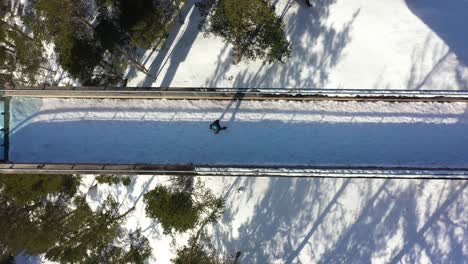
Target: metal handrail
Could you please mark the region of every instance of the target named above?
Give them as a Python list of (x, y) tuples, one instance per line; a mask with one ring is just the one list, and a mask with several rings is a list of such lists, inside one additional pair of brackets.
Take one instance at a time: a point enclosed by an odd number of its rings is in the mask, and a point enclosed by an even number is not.
[[(468, 180), (468, 168), (429, 168), (371, 167), (288, 167), (230, 166), (211, 166), (207, 165), (199, 166), (190, 165), (138, 164), (52, 164), (39, 163), (28, 164), (0, 163), (0, 173), (60, 173), (83, 174), (87, 173), (138, 174), (183, 175), (192, 176), (236, 176), (259, 177), (291, 177), (320, 178), (359, 178), (424, 179), (463, 180)], [(114, 167), (127, 166), (129, 168), (123, 169)]]
[(69, 92), (110, 93), (114, 92), (133, 93), (146, 93), (150, 92), (171, 93), (194, 92), (215, 93), (223, 92), (234, 93), (240, 93), (244, 92), (255, 93), (276, 93), (280, 92), (294, 94), (367, 94), (371, 95), (375, 94), (402, 95), (425, 95), (425, 94), (446, 96), (449, 95), (468, 95), (468, 90), (412, 90), (390, 89), (381, 90), (375, 89), (356, 89), (304, 88), (241, 88), (219, 87), (65, 87), (55, 86), (53, 87), (25, 87), (4, 89), (0, 89), (0, 92), (12, 92), (45, 91), (63, 92), (65, 93)]

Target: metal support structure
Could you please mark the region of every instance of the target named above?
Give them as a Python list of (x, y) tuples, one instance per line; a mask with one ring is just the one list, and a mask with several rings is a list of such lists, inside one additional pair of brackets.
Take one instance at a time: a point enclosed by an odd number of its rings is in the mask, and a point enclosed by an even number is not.
[(164, 175), (209, 176), (290, 177), (347, 178), (371, 178), (468, 180), (468, 168), (407, 168), (385, 167), (260, 167), (250, 166), (172, 165), (168, 164), (164, 165), (150, 164), (143, 165), (129, 164), (23, 164), (8, 163), (9, 143), (9, 127), (10, 119), (9, 108), (10, 97), (76, 98), (143, 99), (206, 100), (285, 100), (308, 101), (363, 101), (370, 102), (377, 101), (400, 102), (468, 102), (468, 91), (414, 90), (361, 90), (339, 89), (266, 89), (210, 88), (196, 88), (168, 87), (159, 88), (149, 87), (21, 87), (14, 89), (0, 89), (0, 96), (4, 96), (5, 104), (5, 163), (0, 163), (0, 174), (31, 173), (54, 174), (149, 174)]
[(20, 87), (15, 89), (0, 89), (0, 96), (11, 97), (40, 97), (63, 98), (103, 98), (126, 99), (161, 99), (184, 100), (233, 100), (237, 99), (248, 100), (286, 100), (309, 101), (324, 101), (328, 100), (341, 101), (377, 101), (400, 102), (468, 102), (468, 91), (434, 90), (371, 90), (349, 89), (275, 89), (224, 88), (212, 88), (166, 87), (162, 88), (148, 87)]
[(468, 180), (468, 168), (441, 168), (399, 167), (343, 167), (323, 166), (305, 167), (293, 166), (289, 167), (285, 166), (272, 166), (268, 167), (256, 166), (231, 166), (227, 165), (223, 166), (197, 165), (187, 164), (183, 165), (177, 164), (71, 164), (52, 164), (36, 163), (30, 164), (8, 163), (0, 163), (0, 174), (109, 174), (158, 175), (181, 176), (228, 176), (237, 177), (241, 176), (252, 177), (290, 177), (313, 178), (347, 178), (370, 179), (416, 179), (439, 180)]

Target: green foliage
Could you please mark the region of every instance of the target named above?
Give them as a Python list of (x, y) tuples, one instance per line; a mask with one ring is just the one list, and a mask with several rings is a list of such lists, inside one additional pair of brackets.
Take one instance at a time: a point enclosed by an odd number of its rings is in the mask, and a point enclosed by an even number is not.
[(102, 54), (99, 48), (90, 40), (76, 38), (75, 36), (69, 35), (56, 40), (56, 49), (59, 55), (59, 61), (62, 67), (70, 73), (74, 77), (83, 81), (88, 80), (92, 78), (95, 67), (100, 63)]
[(253, 60), (258, 58), (263, 59), (270, 63), (276, 61), (284, 62), (290, 55), (290, 44), (286, 38), (282, 18), (276, 15), (273, 8), (267, 0), (203, 0), (197, 4), (202, 14), (201, 26), (205, 33), (221, 37), (226, 41), (234, 45), (234, 62), (236, 63), (245, 58)]
[(96, 28), (97, 35), (100, 39), (103, 46), (111, 49), (116, 46), (124, 43), (129, 45), (130, 48), (150, 48), (161, 45), (167, 37), (169, 29), (173, 24), (180, 5), (186, 0), (153, 1), (155, 0), (98, 0), (97, 4), (99, 12), (98, 19), (99, 22)]
[(174, 230), (177, 232), (182, 232), (193, 228), (197, 222), (200, 210), (193, 202), (190, 194), (184, 192), (173, 190), (163, 186), (158, 186), (144, 195), (144, 200), (146, 204), (146, 212), (147, 216), (154, 219), (158, 219), (162, 226), (165, 234), (169, 234)]
[(196, 202), (202, 213), (203, 211), (203, 216), (200, 222), (202, 227), (208, 224), (213, 224), (217, 222), (222, 216), (224, 212), (225, 202), (222, 197), (217, 197), (213, 194), (212, 190), (206, 187), (202, 181), (198, 181), (194, 187), (194, 191), (192, 192), (192, 196)]
[(2, 226), (2, 236), (0, 236), (0, 256), (10, 255), (15, 255), (24, 250), (28, 253), (33, 254), (43, 253), (60, 239), (55, 234), (57, 223), (53, 223), (52, 219), (59, 219), (65, 212), (64, 204), (76, 193), (79, 179), (73, 176), (67, 175), (27, 175), (19, 174), (17, 175), (1, 175), (0, 180), (0, 226)]
[(171, 178), (172, 187), (178, 190), (185, 192), (192, 193), (192, 192), (194, 188), (194, 177), (192, 176), (176, 176)]
[(151, 255), (151, 248), (148, 240), (146, 237), (142, 236), (140, 230), (136, 230), (135, 232), (129, 233), (124, 241), (122, 241), (128, 248), (128, 250), (114, 245), (108, 245), (102, 246), (90, 252), (90, 257), (83, 262), (87, 263), (110, 263), (114, 264), (139, 263), (144, 263), (147, 258)]
[(54, 42), (61, 66), (66, 70), (74, 77), (80, 80), (87, 80), (92, 77), (94, 69), (102, 59), (103, 50), (97, 44), (94, 38), (94, 27), (89, 23), (90, 12), (89, 1), (81, 0), (38, 0), (35, 6), (38, 13), (42, 20), (42, 32), (41, 36), (51, 38)]
[(0, 180), (0, 189), (5, 196), (13, 200), (17, 205), (24, 205), (47, 197), (51, 195), (64, 195), (67, 197), (72, 197), (76, 193), (80, 180), (76, 177), (68, 175), (47, 175), (25, 174), (20, 174), (10, 175), (1, 175)]
[(119, 0), (118, 3), (118, 7), (120, 11), (119, 17), (120, 25), (123, 31), (129, 34), (132, 47), (151, 48), (154, 43), (157, 42), (161, 43), (168, 35), (168, 31), (175, 18), (182, 0), (157, 1), (151, 0)]
[(0, 254), (0, 264), (15, 264), (15, 261), (14, 256), (1, 256)]
[(77, 190), (80, 182), (78, 177), (63, 175), (1, 175), (0, 180), (0, 225), (2, 229), (0, 239), (0, 259), (23, 252), (31, 255), (44, 254), (50, 260), (65, 263), (142, 263), (150, 255), (151, 251), (147, 239), (138, 232), (127, 234), (120, 226), (126, 217), (134, 208), (129, 209), (123, 213), (118, 212), (120, 205), (110, 196), (94, 210), (91, 209), (83, 195), (78, 195)]
[(21, 9), (16, 11), (7, 2), (1, 2), (0, 5), (0, 86), (7, 87), (14, 87), (20, 85), (34, 85), (37, 81), (37, 76), (44, 61), (43, 55), (43, 47), (40, 41), (36, 40), (20, 26), (15, 21), (12, 17), (17, 16), (16, 13), (21, 13)]
[(128, 176), (107, 175), (106, 175), (99, 175), (96, 177), (96, 181), (101, 184), (115, 185), (122, 184), (125, 186), (126, 186), (130, 185), (131, 181), (131, 178)]
[[(122, 76), (126, 68), (130, 64), (140, 71), (147, 73), (147, 69), (139, 62), (135, 52), (137, 48), (154, 48), (162, 46), (185, 0), (169, 0), (165, 1), (145, 0), (96, 0), (97, 13), (92, 0), (30, 0), (25, 10), (21, 8), (21, 12), (13, 12), (10, 4), (5, 1), (0, 1), (0, 85), (10, 87), (21, 85), (35, 85), (39, 80), (38, 76), (44, 73), (42, 70), (52, 71), (42, 65), (45, 63), (43, 43), (53, 43), (58, 59), (58, 63), (74, 78), (86, 85), (117, 85), (123, 80)], [(9, 19), (12, 15), (24, 21), (23, 26), (19, 26), (14, 23), (15, 19)]]
[(118, 208), (118, 204), (110, 196), (94, 213), (87, 204), (85, 197), (77, 196), (74, 201), (75, 209), (67, 213), (62, 220), (62, 225), (58, 228), (62, 235), (60, 242), (51, 247), (46, 253), (46, 257), (51, 260), (63, 263), (65, 262), (78, 263), (87, 262), (88, 259), (92, 258), (92, 253), (100, 249), (104, 246), (110, 245), (117, 238), (121, 235), (120, 222), (116, 217)]
[(204, 263), (213, 264), (224, 263), (217, 256), (210, 239), (207, 235), (205, 229), (207, 225), (216, 223), (221, 217), (224, 211), (224, 199), (215, 197), (211, 190), (205, 187), (201, 181), (198, 181), (193, 190), (192, 195), (196, 200), (201, 212), (196, 230), (193, 232), (189, 240), (188, 245), (178, 249), (175, 258), (171, 261), (176, 264), (180, 264), (184, 263), (195, 264)]
[[(140, 230), (138, 230), (133, 233), (128, 234), (128, 238), (129, 242), (125, 244), (129, 245), (129, 250), (121, 255), (121, 263), (143, 263), (151, 254), (151, 248), (148, 240), (146, 237), (142, 236)], [(111, 263), (116, 263), (115, 261)]]
[(223, 263), (215, 256), (214, 252), (209, 252), (204, 248), (202, 244), (195, 243), (188, 246), (184, 246), (176, 251), (176, 257), (171, 261), (175, 264), (219, 264)]
[(98, 207), (96, 211), (92, 211), (86, 202), (85, 196), (77, 196), (74, 201), (75, 208), (62, 217), (62, 224), (57, 231), (61, 237), (60, 242), (48, 249), (45, 256), (50, 260), (62, 263), (143, 263), (146, 258), (151, 254), (151, 249), (148, 241), (139, 231), (128, 234), (128, 239), (125, 241), (120, 241), (123, 246), (120, 247), (115, 244), (121, 237), (125, 235), (124, 230), (120, 226), (128, 213), (134, 210), (132, 207), (123, 214), (118, 213), (119, 204), (110, 196)]
[[(146, 204), (146, 213), (148, 217), (159, 220), (164, 230), (164, 234), (171, 234), (173, 231), (178, 232), (183, 232), (195, 228), (197, 224), (204, 226), (210, 223), (215, 223), (222, 215), (224, 211), (224, 199), (215, 197), (210, 189), (206, 188), (201, 182), (197, 182), (196, 186), (188, 189), (182, 186), (175, 185), (171, 188), (159, 185), (149, 192), (144, 195), (144, 200)], [(184, 182), (188, 178), (179, 178)]]

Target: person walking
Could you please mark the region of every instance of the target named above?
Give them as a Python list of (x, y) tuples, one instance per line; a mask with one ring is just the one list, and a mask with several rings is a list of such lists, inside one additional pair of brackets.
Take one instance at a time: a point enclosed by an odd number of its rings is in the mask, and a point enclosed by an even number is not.
[(220, 121), (219, 120), (215, 120), (214, 122), (210, 124), (210, 130), (213, 130), (214, 134), (218, 134), (221, 130), (223, 130), (227, 129), (227, 127), (223, 127), (220, 125)]

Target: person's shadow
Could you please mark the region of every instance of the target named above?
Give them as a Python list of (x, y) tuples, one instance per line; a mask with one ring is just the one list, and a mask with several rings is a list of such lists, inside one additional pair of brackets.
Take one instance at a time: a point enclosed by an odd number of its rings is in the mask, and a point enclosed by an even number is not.
[(239, 88), (233, 96), (233, 97), (229, 104), (218, 119), (222, 120), (228, 112), (232, 112), (230, 118), (228, 122), (231, 123), (235, 120), (235, 117), (239, 109), (243, 99), (245, 96), (249, 91), (249, 89), (245, 88)]

